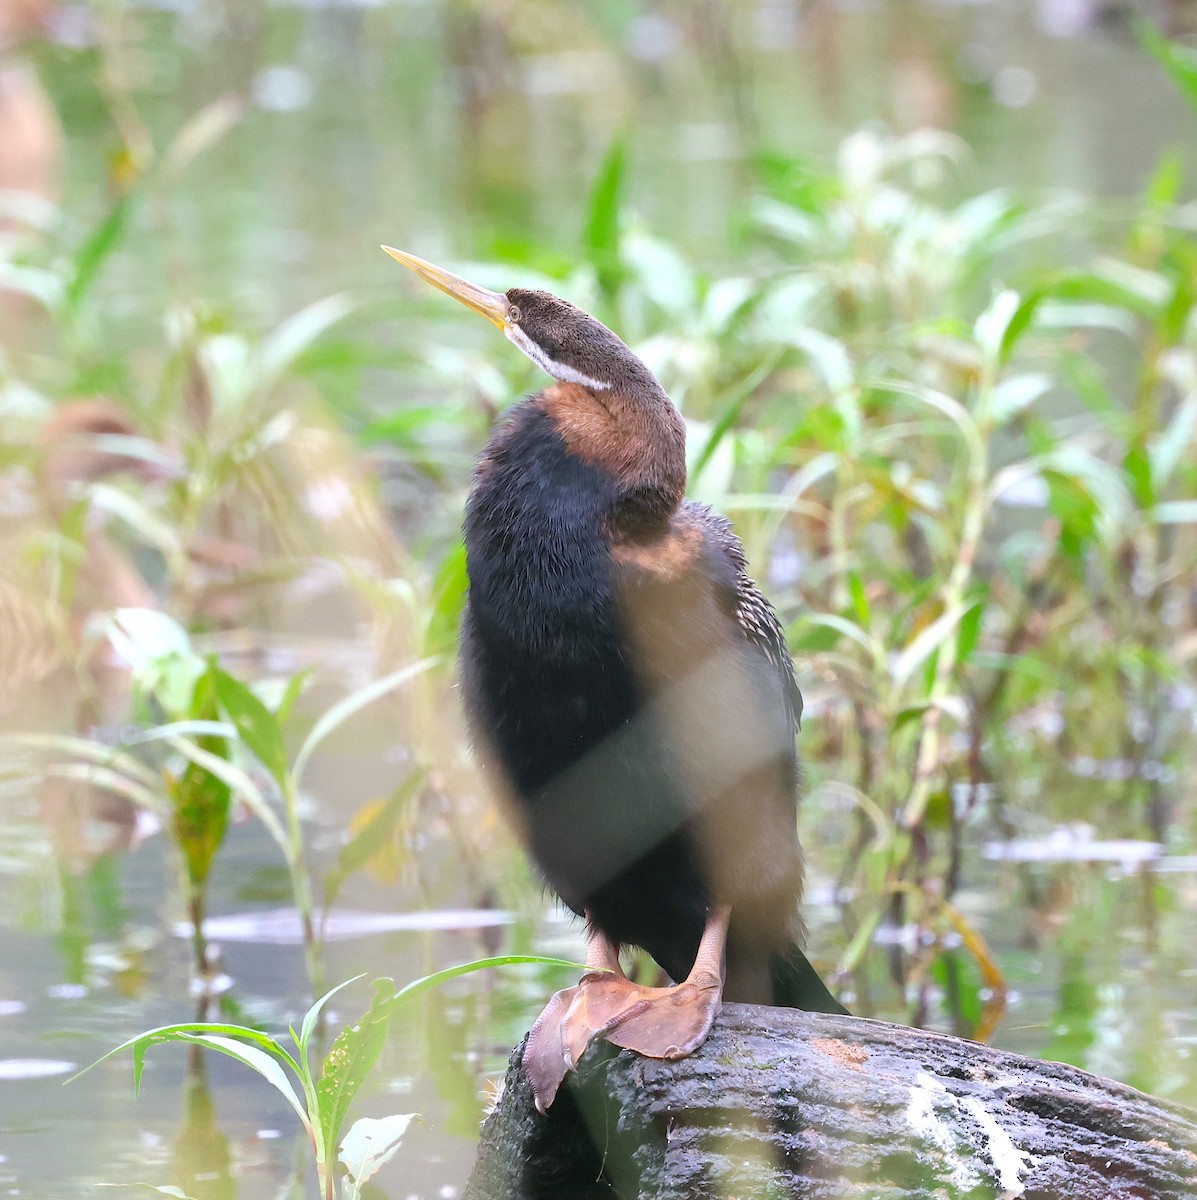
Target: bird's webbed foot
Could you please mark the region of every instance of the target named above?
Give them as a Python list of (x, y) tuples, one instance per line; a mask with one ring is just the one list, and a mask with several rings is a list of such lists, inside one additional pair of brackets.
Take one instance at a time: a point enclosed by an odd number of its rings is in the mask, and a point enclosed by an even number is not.
[(687, 979), (675, 986), (660, 988), (644, 987), (628, 980), (620, 967), (617, 948), (601, 934), (592, 931), (588, 944), (587, 965), (592, 968), (576, 986), (555, 993), (533, 1026), (521, 1061), (540, 1111), (547, 1111), (567, 1073), (573, 1070), (591, 1042), (598, 1037), (647, 1057), (672, 1060), (685, 1057), (697, 1050), (705, 1040), (722, 1006), (722, 961), (728, 921), (727, 909), (712, 909), (695, 962)]

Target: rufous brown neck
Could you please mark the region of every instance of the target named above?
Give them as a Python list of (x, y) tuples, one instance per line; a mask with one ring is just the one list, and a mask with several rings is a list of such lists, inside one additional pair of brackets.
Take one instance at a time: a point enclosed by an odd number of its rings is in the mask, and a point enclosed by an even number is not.
[(645, 540), (660, 532), (683, 500), (686, 483), (684, 419), (654, 379), (652, 388), (617, 386), (598, 390), (572, 383), (556, 383), (542, 394), (540, 402), (558, 430), (569, 452), (600, 470), (615, 486), (616, 496), (608, 522), (613, 540)]

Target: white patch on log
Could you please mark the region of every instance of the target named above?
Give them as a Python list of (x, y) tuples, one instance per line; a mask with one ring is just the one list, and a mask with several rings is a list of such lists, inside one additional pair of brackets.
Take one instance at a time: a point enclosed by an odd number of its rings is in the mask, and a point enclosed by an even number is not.
[(988, 1147), (990, 1159), (997, 1172), (999, 1185), (1003, 1189), (1000, 1200), (1015, 1200), (1023, 1195), (1026, 1189), (1021, 1177), (1023, 1172), (1028, 1170), (1038, 1162), (1037, 1157), (1017, 1149), (1006, 1132), (977, 1097), (968, 1097), (963, 1100), (963, 1106), (976, 1120), (988, 1138)]
[(938, 1148), (948, 1160), (951, 1174), (950, 1181), (953, 1186), (965, 1192), (971, 1191), (980, 1185), (982, 1179), (968, 1161), (961, 1157), (958, 1138), (950, 1126), (935, 1111), (936, 1103), (957, 1107), (957, 1101), (938, 1078), (924, 1071), (918, 1071), (915, 1085), (910, 1088), (910, 1099), (905, 1115), (909, 1124), (918, 1135)]

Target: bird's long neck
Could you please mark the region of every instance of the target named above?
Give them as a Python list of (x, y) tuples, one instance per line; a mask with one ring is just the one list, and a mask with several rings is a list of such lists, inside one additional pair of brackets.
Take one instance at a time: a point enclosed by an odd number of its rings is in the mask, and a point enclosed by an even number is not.
[(685, 428), (682, 416), (652, 377), (648, 381), (597, 390), (561, 382), (543, 393), (538, 400), (562, 439), (569, 454), (596, 468), (610, 484), (611, 496), (606, 530), (614, 540), (647, 540), (663, 529), (682, 501), (686, 485)]
[(647, 399), (612, 389), (596, 392), (577, 384), (558, 384), (518, 406), (493, 436), (480, 460), (466, 512), (465, 531), (471, 602), (475, 622), (524, 647), (534, 647), (541, 661), (568, 661), (588, 652), (605, 653), (617, 631), (607, 546), (612, 542), (646, 542), (663, 532), (683, 497), (686, 476), (683, 419), (665, 395)]

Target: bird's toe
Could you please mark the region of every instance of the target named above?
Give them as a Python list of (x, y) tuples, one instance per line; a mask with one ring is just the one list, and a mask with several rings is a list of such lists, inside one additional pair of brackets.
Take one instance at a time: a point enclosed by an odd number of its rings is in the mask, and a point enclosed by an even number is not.
[(722, 1006), (722, 990), (718, 980), (700, 982), (691, 980), (670, 988), (656, 989), (638, 988), (639, 998), (612, 1018), (598, 1034), (611, 1043), (648, 1057), (669, 1060), (684, 1058), (695, 1052), (705, 1041)]
[(556, 992), (531, 1028), (522, 1058), (522, 1068), (531, 1086), (537, 1109), (543, 1114), (552, 1103), (566, 1074), (576, 1066), (577, 1059), (566, 1046), (564, 1024), (579, 987), (573, 987)]
[(694, 978), (671, 988), (648, 988), (611, 973), (586, 975), (579, 985), (556, 993), (533, 1026), (522, 1059), (539, 1111), (544, 1112), (551, 1105), (567, 1073), (575, 1068), (588, 1046), (598, 1037), (647, 1057), (672, 1060), (692, 1055), (705, 1041), (722, 1005), (722, 988), (718, 977)]

